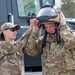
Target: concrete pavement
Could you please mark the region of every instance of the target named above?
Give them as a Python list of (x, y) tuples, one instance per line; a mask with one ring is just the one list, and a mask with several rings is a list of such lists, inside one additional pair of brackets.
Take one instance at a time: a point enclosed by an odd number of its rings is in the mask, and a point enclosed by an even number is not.
[(42, 75), (42, 72), (26, 72), (25, 75)]

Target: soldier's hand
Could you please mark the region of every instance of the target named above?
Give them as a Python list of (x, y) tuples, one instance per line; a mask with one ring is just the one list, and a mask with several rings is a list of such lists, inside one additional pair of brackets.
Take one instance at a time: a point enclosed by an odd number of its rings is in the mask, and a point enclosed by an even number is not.
[(33, 19), (31, 19), (30, 22), (30, 28), (33, 32), (37, 33), (39, 30), (38, 23), (39, 21), (35, 18)]
[(63, 13), (64, 12), (60, 12), (60, 23), (61, 25), (65, 25), (66, 23), (66, 19)]
[(36, 41), (37, 44), (39, 40), (40, 41), (43, 40), (44, 36), (39, 37)]

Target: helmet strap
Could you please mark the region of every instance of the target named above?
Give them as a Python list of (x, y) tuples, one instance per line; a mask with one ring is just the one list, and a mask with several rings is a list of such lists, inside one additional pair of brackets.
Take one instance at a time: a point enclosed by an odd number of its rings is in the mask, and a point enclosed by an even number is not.
[(48, 34), (45, 30), (45, 34), (43, 40), (41, 50), (42, 55), (43, 53), (43, 49), (46, 43), (47, 34)]
[(61, 42), (60, 38), (61, 40), (60, 35), (59, 31), (60, 33), (59, 26), (58, 24), (54, 25), (56, 26), (56, 39), (57, 43), (60, 43)]

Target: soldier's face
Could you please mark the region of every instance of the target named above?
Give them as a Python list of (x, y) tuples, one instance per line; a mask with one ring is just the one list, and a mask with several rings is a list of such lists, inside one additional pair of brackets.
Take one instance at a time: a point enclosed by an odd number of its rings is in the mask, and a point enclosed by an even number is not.
[(11, 41), (15, 39), (17, 34), (17, 32), (16, 31), (12, 31), (9, 29), (5, 30), (4, 29), (3, 33), (5, 37), (6, 38)]
[(51, 34), (55, 33), (55, 23), (45, 23), (44, 25), (47, 32)]

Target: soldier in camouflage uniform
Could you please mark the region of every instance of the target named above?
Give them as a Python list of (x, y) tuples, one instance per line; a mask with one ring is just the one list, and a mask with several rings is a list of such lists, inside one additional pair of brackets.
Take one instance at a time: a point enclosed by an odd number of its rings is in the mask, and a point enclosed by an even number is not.
[[(41, 55), (42, 63), (42, 69), (43, 75), (75, 75), (75, 38), (72, 33), (70, 29), (66, 24), (65, 18), (62, 12), (61, 12), (57, 14), (59, 15), (58, 16), (52, 19), (53, 18), (49, 19), (47, 20), (49, 21), (45, 20), (48, 22), (44, 22), (40, 21), (42, 22), (39, 21), (35, 18), (30, 20), (30, 27), (32, 27), (32, 32), (29, 38), (27, 46), (31, 46), (26, 48), (28, 49), (27, 50), (31, 53), (32, 51), (33, 56), (37, 55), (41, 54)], [(41, 28), (39, 30), (37, 23), (38, 25), (38, 21), (40, 24), (44, 24), (43, 25), (45, 31), (45, 35), (40, 37), (39, 35), (39, 31)], [(60, 35), (60, 39), (59, 40), (55, 40), (57, 39), (57, 35), (56, 30), (58, 30), (58, 35)], [(42, 55), (41, 52), (41, 50), (43, 50), (42, 53)]]
[(17, 34), (16, 30), (20, 29), (20, 25), (15, 25), (11, 23), (7, 22), (8, 23), (4, 23), (1, 27), (0, 34), (0, 75), (24, 75), (24, 54), (22, 53), (27, 52), (25, 50), (25, 46), (29, 37), (31, 33), (30, 29), (29, 29), (22, 35), (23, 36), (18, 39), (19, 40), (14, 41), (15, 37), (16, 39), (16, 34)]

